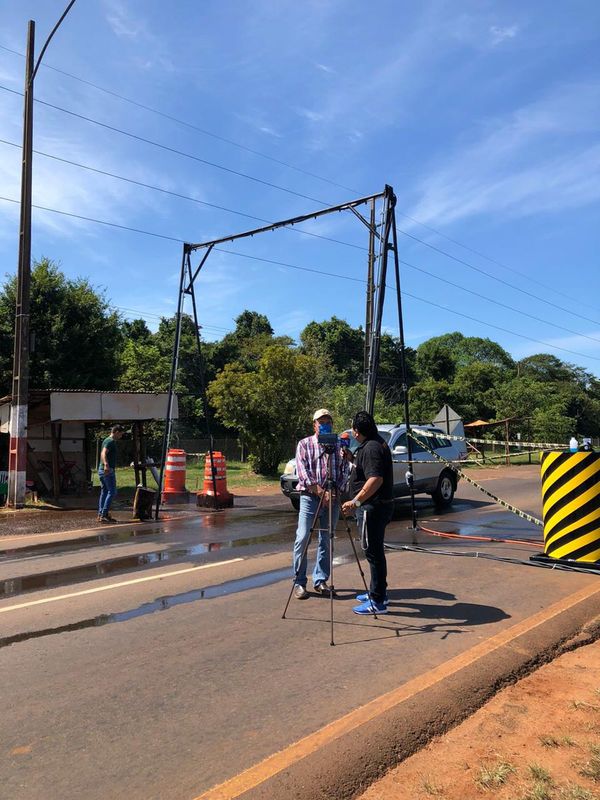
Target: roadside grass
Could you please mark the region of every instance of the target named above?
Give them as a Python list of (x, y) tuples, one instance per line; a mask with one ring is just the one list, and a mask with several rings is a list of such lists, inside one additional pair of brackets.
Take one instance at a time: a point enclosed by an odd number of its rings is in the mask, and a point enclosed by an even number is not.
[(591, 758), (579, 767), (578, 771), (581, 776), (588, 778), (599, 784), (600, 782), (600, 744), (590, 744), (589, 747), (591, 754)]
[(594, 796), (591, 792), (575, 783), (571, 783), (567, 786), (562, 786), (558, 795), (558, 800), (594, 800)]
[(498, 788), (504, 785), (510, 776), (516, 772), (515, 767), (508, 762), (501, 761), (496, 764), (491, 766), (485, 766), (481, 767), (475, 782), (479, 787), (485, 790)]
[(529, 764), (529, 771), (533, 779), (537, 782), (549, 785), (553, 784), (552, 778), (548, 770), (536, 763)]
[(443, 795), (444, 790), (442, 786), (436, 783), (432, 780), (428, 778), (423, 778), (422, 783), (422, 787), (424, 792), (428, 795), (434, 797), (439, 797)]
[(576, 784), (570, 784), (561, 788), (558, 796), (558, 800), (594, 800), (594, 797), (590, 791)]
[[(226, 466), (227, 470), (227, 479), (228, 489), (237, 488), (254, 489), (279, 485), (279, 477), (285, 467), (285, 462), (280, 463), (278, 474), (273, 476), (264, 476), (253, 473), (247, 463), (236, 461), (229, 461)], [(116, 471), (117, 485), (122, 499), (133, 497), (136, 486), (134, 469), (130, 467), (117, 467)], [(188, 463), (186, 470), (186, 486), (189, 491), (197, 491), (202, 489), (204, 478), (204, 462), (200, 463)], [(147, 472), (148, 487), (156, 490), (156, 484), (151, 474)], [(93, 485), (99, 487), (100, 483), (97, 472), (93, 473)]]

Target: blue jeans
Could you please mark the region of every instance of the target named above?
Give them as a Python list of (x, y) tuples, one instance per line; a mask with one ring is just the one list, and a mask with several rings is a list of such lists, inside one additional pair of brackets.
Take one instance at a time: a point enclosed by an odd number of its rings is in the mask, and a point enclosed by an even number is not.
[[(319, 498), (313, 495), (304, 494), (300, 495), (300, 505), (297, 529), (293, 553), (293, 566), (296, 584), (306, 588), (307, 580), (307, 558), (306, 554), (301, 558), (319, 502)], [(328, 507), (323, 505), (315, 531), (319, 528), (317, 555), (313, 575), (313, 585), (328, 580), (330, 573), (330, 554), (329, 550), (330, 542), (328, 528)], [(339, 510), (336, 502), (332, 508), (332, 516), (334, 528), (338, 520)]]
[(102, 469), (98, 471), (101, 487), (98, 512), (100, 516), (104, 516), (108, 515), (110, 508), (112, 502), (117, 493), (116, 477), (114, 469), (110, 469), (112, 470), (106, 475)]

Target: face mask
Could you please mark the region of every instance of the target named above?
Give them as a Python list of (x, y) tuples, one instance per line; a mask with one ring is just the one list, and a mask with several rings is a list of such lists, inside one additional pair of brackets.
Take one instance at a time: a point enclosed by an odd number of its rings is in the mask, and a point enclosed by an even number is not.
[(332, 424), (330, 423), (320, 423), (319, 426), (319, 434), (328, 434), (332, 433)]

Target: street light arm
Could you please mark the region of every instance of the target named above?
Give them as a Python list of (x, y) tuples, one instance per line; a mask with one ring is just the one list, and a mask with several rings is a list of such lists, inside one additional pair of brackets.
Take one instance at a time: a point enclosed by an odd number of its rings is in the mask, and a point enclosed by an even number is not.
[(77, 0), (71, 0), (48, 37), (38, 57), (29, 82), (29, 87), (32, 84), (45, 52), (52, 38), (64, 19), (67, 15), (74, 4)]

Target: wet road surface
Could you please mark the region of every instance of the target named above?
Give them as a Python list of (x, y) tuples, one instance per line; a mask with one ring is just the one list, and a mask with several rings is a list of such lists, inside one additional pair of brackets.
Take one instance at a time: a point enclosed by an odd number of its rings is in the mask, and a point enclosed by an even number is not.
[[(0, 541), (0, 661), (8, 705), (0, 721), (0, 778), (7, 796), (19, 800), (39, 798), (191, 798), (377, 696), (426, 671), (596, 579), (586, 575), (553, 572), (527, 566), (533, 549), (521, 544), (473, 543), (465, 539), (441, 540), (418, 531), (417, 545), (458, 554), (478, 551), (522, 561), (523, 565), (406, 551), (389, 552), (390, 613), (375, 621), (351, 614), (355, 592), (363, 588), (344, 525), (336, 539), (333, 577), (339, 597), (334, 601), (335, 648), (330, 647), (330, 602), (313, 594), (307, 602), (292, 601), (285, 621), (281, 617), (291, 587), (290, 552), (297, 521), (293, 509), (280, 505), (272, 510), (234, 509), (233, 513), (199, 514), (162, 523), (69, 534), (69, 538)], [(418, 500), (419, 515), (433, 530), (541, 540), (541, 530), (488, 503), (476, 490), (461, 486), (453, 510), (439, 515), (426, 497)], [(406, 503), (388, 529), (389, 543), (410, 545), (415, 540)], [(532, 479), (513, 489), (525, 511), (539, 514), (538, 484)], [(495, 480), (494, 491), (510, 498), (511, 485)]]

